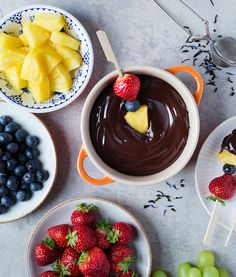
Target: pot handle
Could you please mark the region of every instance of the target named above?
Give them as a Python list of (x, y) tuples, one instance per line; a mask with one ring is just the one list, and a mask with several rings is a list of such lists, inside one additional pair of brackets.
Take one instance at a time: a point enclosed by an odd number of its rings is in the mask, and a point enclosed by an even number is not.
[(197, 84), (197, 88), (193, 95), (195, 100), (198, 106), (200, 104), (204, 88), (204, 82), (201, 76), (196, 69), (190, 66), (182, 65), (178, 66), (175, 66), (167, 69), (165, 70), (175, 75), (176, 74), (180, 72), (185, 72), (190, 74), (195, 80)]
[(106, 176), (100, 179), (96, 179), (89, 176), (85, 170), (84, 167), (84, 161), (87, 156), (87, 153), (84, 147), (85, 146), (82, 146), (78, 157), (77, 164), (77, 169), (80, 174), (80, 175), (82, 178), (84, 180), (89, 183), (93, 185), (99, 186), (102, 185), (106, 185), (106, 184), (114, 182), (115, 181), (108, 177), (106, 177)]

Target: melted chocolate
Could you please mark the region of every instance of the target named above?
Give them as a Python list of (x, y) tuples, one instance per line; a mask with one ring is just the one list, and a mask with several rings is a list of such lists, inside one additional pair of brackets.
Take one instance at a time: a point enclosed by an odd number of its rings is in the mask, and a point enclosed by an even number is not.
[(231, 134), (230, 134), (224, 138), (221, 146), (221, 151), (223, 151), (225, 149), (232, 153), (232, 154), (236, 155), (236, 129), (234, 129)]
[(189, 130), (189, 121), (188, 112), (185, 104), (182, 98), (174, 88), (163, 80), (154, 77), (143, 75), (139, 75), (141, 83), (141, 88), (138, 98), (142, 104), (146, 104), (148, 107), (149, 128), (147, 134), (141, 135), (127, 124), (124, 118), (126, 111), (123, 100), (115, 95), (113, 91), (113, 84), (109, 85), (99, 96), (94, 103), (90, 116), (90, 134), (93, 145), (96, 151), (103, 161), (111, 167), (120, 172), (134, 176), (142, 176), (154, 174), (165, 169), (175, 162), (182, 152), (187, 142)]

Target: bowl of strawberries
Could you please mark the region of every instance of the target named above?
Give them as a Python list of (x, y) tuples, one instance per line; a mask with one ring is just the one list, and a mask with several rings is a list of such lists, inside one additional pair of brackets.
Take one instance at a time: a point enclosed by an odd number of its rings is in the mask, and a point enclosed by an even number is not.
[(149, 241), (146, 233), (142, 226), (135, 217), (122, 207), (114, 203), (104, 199), (89, 197), (87, 198), (78, 198), (67, 201), (59, 205), (52, 209), (41, 219), (31, 237), (28, 249), (28, 268), (30, 276), (39, 277), (86, 276), (95, 276), (99, 277), (114, 276), (126, 277), (133, 276), (149, 276), (151, 272), (152, 255)]

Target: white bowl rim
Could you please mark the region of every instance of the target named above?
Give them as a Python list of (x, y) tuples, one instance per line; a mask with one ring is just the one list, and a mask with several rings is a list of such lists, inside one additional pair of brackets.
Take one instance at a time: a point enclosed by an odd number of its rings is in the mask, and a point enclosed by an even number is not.
[(25, 107), (16, 103), (12, 101), (0, 91), (0, 97), (6, 101), (10, 104), (15, 106), (26, 111), (33, 113), (46, 113), (55, 111), (61, 109), (65, 107), (77, 99), (82, 93), (87, 86), (88, 82), (89, 82), (92, 75), (94, 64), (94, 53), (92, 43), (89, 35), (85, 28), (79, 20), (74, 16), (65, 10), (62, 9), (51, 5), (37, 4), (31, 4), (33, 5), (28, 5), (18, 8), (4, 16), (0, 21), (0, 26), (10, 17), (17, 13), (25, 10), (42, 8), (55, 10), (57, 12), (61, 13), (65, 15), (74, 21), (80, 28), (84, 34), (85, 35), (89, 50), (91, 57), (90, 68), (89, 66), (88, 74), (85, 81), (81, 87), (80, 92), (79, 94), (78, 91), (75, 95), (68, 100), (61, 104), (55, 107), (51, 107), (42, 109), (37, 109), (33, 108)]
[[(198, 185), (197, 178), (197, 169), (200, 159), (200, 157), (206, 144), (208, 143), (208, 141), (213, 134), (223, 125), (232, 120), (236, 120), (236, 116), (232, 116), (221, 123), (210, 132), (212, 133), (209, 134), (204, 142), (198, 155), (197, 161), (195, 167), (195, 185), (198, 196), (201, 203), (203, 207), (209, 216), (211, 217), (212, 211), (210, 211), (203, 200), (203, 199), (200, 192), (197, 183)], [(219, 224), (227, 230), (231, 231), (230, 230), (230, 229), (227, 225), (223, 224), (220, 220)]]
[[(53, 178), (51, 182), (51, 186), (49, 190), (44, 196), (38, 204), (32, 209), (23, 215), (16, 218), (12, 220), (4, 221), (0, 222), (0, 224), (4, 224), (14, 222), (27, 216), (28, 215), (29, 215), (39, 208), (43, 203), (46, 199), (50, 193), (52, 189), (56, 179), (58, 166), (57, 155), (55, 145), (52, 136), (49, 131), (49, 130), (42, 120), (40, 119), (35, 115), (31, 113), (30, 115), (38, 122), (38, 124), (42, 126), (50, 139), (53, 147), (53, 155), (55, 158), (55, 170), (53, 173)], [(0, 102), (0, 107), (3, 103), (5, 105), (9, 105), (8, 103), (4, 102)], [(27, 205), (27, 201), (25, 204)], [(27, 113), (26, 111), (23, 112)]]
[(83, 200), (86, 201), (96, 200), (107, 203), (111, 204), (122, 210), (130, 216), (136, 223), (142, 232), (144, 236), (147, 243), (148, 249), (148, 259), (150, 267), (149, 269), (148, 276), (150, 276), (152, 269), (152, 256), (151, 245), (147, 234), (144, 228), (137, 218), (130, 212), (125, 208), (118, 204), (110, 200), (108, 200), (104, 198), (88, 196), (89, 197), (84, 196), (82, 197), (77, 197), (64, 201), (61, 203), (52, 208), (43, 215), (36, 225), (30, 237), (29, 244), (28, 242), (27, 257), (27, 265), (29, 276), (32, 276), (31, 271), (29, 266), (30, 256), (30, 249), (32, 244), (33, 238), (39, 226), (45, 219), (48, 215), (58, 208), (67, 204), (71, 202)]
[[(196, 148), (198, 142), (200, 130), (200, 124), (199, 113), (197, 105), (192, 94), (183, 82), (174, 75), (162, 69), (151, 66), (136, 65), (124, 68), (123, 73), (130, 72), (151, 75), (164, 80), (175, 88), (182, 98), (188, 109), (189, 115), (189, 121), (190, 125), (188, 139), (187, 143), (183, 151), (176, 161), (170, 166), (164, 170), (153, 175), (141, 176), (131, 176), (119, 172), (107, 165), (99, 156), (96, 152), (92, 144), (89, 132), (89, 118), (92, 107), (97, 97), (102, 91), (101, 87), (106, 87), (108, 83), (118, 75), (116, 71), (111, 72), (101, 79), (92, 89), (87, 97), (83, 107), (81, 118), (81, 131), (82, 141), (89, 158), (93, 163), (103, 174), (120, 183), (131, 185), (150, 185), (162, 182), (174, 176), (184, 168), (191, 158)], [(189, 141), (191, 137), (191, 146)], [(189, 105), (192, 109), (189, 110)]]

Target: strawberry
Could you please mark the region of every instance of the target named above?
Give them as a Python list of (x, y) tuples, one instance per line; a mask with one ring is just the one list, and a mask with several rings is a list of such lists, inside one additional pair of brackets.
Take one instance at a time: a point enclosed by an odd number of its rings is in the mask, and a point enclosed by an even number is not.
[(111, 224), (108, 223), (104, 221), (101, 221), (96, 224), (96, 228), (95, 233), (96, 233), (97, 245), (100, 249), (104, 250), (110, 247), (111, 243), (111, 241), (109, 239), (112, 228)]
[(113, 86), (113, 87), (115, 94), (125, 100), (131, 101), (131, 102), (135, 101), (139, 92), (140, 88), (140, 81), (138, 77), (133, 74), (126, 74), (121, 78), (122, 77), (118, 77)]
[(58, 247), (59, 246), (61, 248), (65, 248), (69, 245), (68, 244), (66, 237), (68, 234), (72, 229), (72, 227), (70, 225), (66, 224), (63, 224), (55, 226), (49, 228), (47, 232), (49, 237), (55, 241)]
[(67, 247), (62, 254), (61, 258), (57, 262), (57, 263), (53, 265), (53, 270), (59, 274), (61, 276), (59, 277), (67, 276), (69, 276), (68, 275), (73, 277), (75, 276), (79, 276), (81, 273), (78, 265), (77, 264), (78, 261), (80, 256), (77, 252), (70, 247)]
[(127, 272), (121, 273), (120, 272), (119, 277), (138, 277), (137, 273), (136, 273), (132, 270), (128, 270)]
[(59, 274), (56, 272), (49, 270), (51, 271), (48, 271), (41, 273), (39, 277), (59, 277)]
[(73, 248), (69, 247), (65, 249), (60, 260), (60, 263), (61, 271), (64, 272), (64, 275), (75, 276), (79, 276), (77, 275), (81, 274), (79, 267), (77, 264), (77, 260), (78, 261), (80, 256)]
[(223, 200), (227, 200), (231, 198), (234, 195), (236, 187), (236, 183), (232, 175), (224, 174), (225, 175), (216, 178), (211, 181), (209, 185), (209, 189), (210, 191), (213, 195), (210, 197), (208, 199), (216, 201), (217, 199), (222, 205), (226, 205), (225, 204)]
[(133, 250), (129, 245), (115, 244), (110, 247), (108, 255), (109, 255), (109, 259), (111, 264), (111, 268), (113, 272), (123, 272), (128, 271), (129, 267), (129, 266), (133, 261), (134, 263)]
[(96, 244), (96, 237), (95, 233), (93, 229), (85, 225), (77, 225), (72, 229), (72, 233), (70, 230), (66, 238), (68, 239), (68, 245), (72, 247), (75, 251), (80, 252), (84, 251), (89, 250), (95, 246)]
[(72, 225), (75, 226), (81, 224), (82, 224), (90, 226), (94, 226), (96, 219), (95, 212), (94, 214), (95, 207), (92, 203), (88, 205), (84, 203), (82, 203), (76, 206), (79, 207), (72, 213), (71, 218)]
[(48, 238), (45, 239), (45, 240), (40, 243), (36, 245), (35, 250), (35, 255), (36, 261), (39, 266), (43, 266), (48, 265), (54, 262), (58, 258), (59, 254), (59, 253), (58, 249), (57, 249), (54, 241)]
[(128, 244), (134, 238), (135, 234), (135, 230), (133, 226), (127, 223), (121, 222), (117, 222), (113, 224), (113, 233), (110, 233), (109, 238), (109, 240), (113, 243), (117, 242), (120, 244)]
[(83, 252), (80, 257), (79, 262), (79, 267), (81, 271), (85, 276), (94, 277), (106, 277), (109, 275), (110, 271), (110, 264), (106, 256), (103, 252), (102, 250), (97, 247), (95, 247), (87, 252)]

